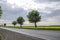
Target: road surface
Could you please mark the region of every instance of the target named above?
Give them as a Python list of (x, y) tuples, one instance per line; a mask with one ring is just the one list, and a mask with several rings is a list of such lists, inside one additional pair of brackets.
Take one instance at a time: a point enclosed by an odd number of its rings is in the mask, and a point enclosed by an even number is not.
[(19, 29), (9, 28), (5, 28), (3, 29), (10, 30), (11, 31), (20, 33), (32, 36), (39, 38), (42, 38), (48, 40), (60, 40), (60, 31), (56, 31), (48, 30), (36, 30), (24, 29)]

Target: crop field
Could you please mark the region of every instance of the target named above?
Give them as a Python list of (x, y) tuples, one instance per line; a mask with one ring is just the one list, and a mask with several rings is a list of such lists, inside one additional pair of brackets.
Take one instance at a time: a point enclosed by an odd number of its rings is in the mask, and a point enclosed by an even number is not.
[[(60, 30), (60, 26), (39, 26), (38, 25), (37, 30)], [(22, 26), (22, 29), (35, 29), (35, 27), (33, 26)], [(14, 26), (16, 27), (12, 26), (5, 26), (8, 28), (20, 28), (20, 26)]]

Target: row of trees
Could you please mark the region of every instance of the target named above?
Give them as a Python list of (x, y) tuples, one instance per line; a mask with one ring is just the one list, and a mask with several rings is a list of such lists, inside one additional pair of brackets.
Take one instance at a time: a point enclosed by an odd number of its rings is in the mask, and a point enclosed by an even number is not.
[[(36, 23), (40, 21), (41, 21), (41, 16), (40, 16), (38, 11), (37, 10), (33, 10), (30, 12), (29, 13), (27, 16), (27, 17), (29, 21), (30, 22), (35, 24), (35, 28), (37, 28), (37, 24)], [(12, 24), (15, 26), (17, 23), (20, 24), (21, 29), (24, 21), (25, 22), (24, 18), (23, 17), (19, 17), (18, 16), (17, 21), (13, 21)]]
[[(40, 13), (36, 10), (31, 10), (33, 11), (29, 12), (27, 16), (29, 21), (30, 22), (35, 24), (35, 28), (37, 28), (37, 24), (36, 23), (40, 21), (41, 21), (41, 15), (38, 14)], [(15, 26), (17, 23), (21, 25), (19, 26), (22, 27), (24, 21), (25, 21), (23, 17), (19, 17), (18, 16), (17, 21), (13, 21), (12, 24)], [(0, 8), (0, 17), (1, 19), (2, 12), (1, 5)], [(5, 23), (4, 25), (6, 25)]]
[(25, 21), (23, 17), (19, 17), (18, 16), (17, 21), (13, 21), (12, 23), (14, 26), (14, 28), (17, 23), (20, 24), (21, 29), (24, 21)]

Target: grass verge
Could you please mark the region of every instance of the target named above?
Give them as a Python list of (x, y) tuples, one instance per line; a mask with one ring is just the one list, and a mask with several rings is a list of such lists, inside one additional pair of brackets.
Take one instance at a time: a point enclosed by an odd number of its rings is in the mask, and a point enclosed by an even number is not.
[[(60, 30), (60, 26), (39, 26), (38, 25), (37, 30)], [(22, 26), (22, 29), (35, 29), (35, 27), (33, 26)], [(18, 26), (14, 26), (16, 27), (12, 26), (5, 26), (8, 28), (21, 28)]]

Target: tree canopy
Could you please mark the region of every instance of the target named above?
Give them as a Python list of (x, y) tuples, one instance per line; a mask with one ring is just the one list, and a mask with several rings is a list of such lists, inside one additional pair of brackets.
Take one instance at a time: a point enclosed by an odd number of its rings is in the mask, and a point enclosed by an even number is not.
[(35, 27), (37, 27), (36, 23), (40, 21), (41, 21), (41, 16), (40, 16), (38, 11), (36, 10), (32, 10), (31, 13), (30, 11), (28, 15), (27, 15), (29, 22), (34, 23), (35, 23)]
[(15, 26), (17, 23), (18, 22), (14, 21), (11, 23)]
[(17, 19), (18, 25), (19, 23), (21, 27), (22, 26), (24, 21), (25, 21), (23, 17), (18, 17)]
[(2, 15), (2, 10), (0, 5), (0, 19)]

